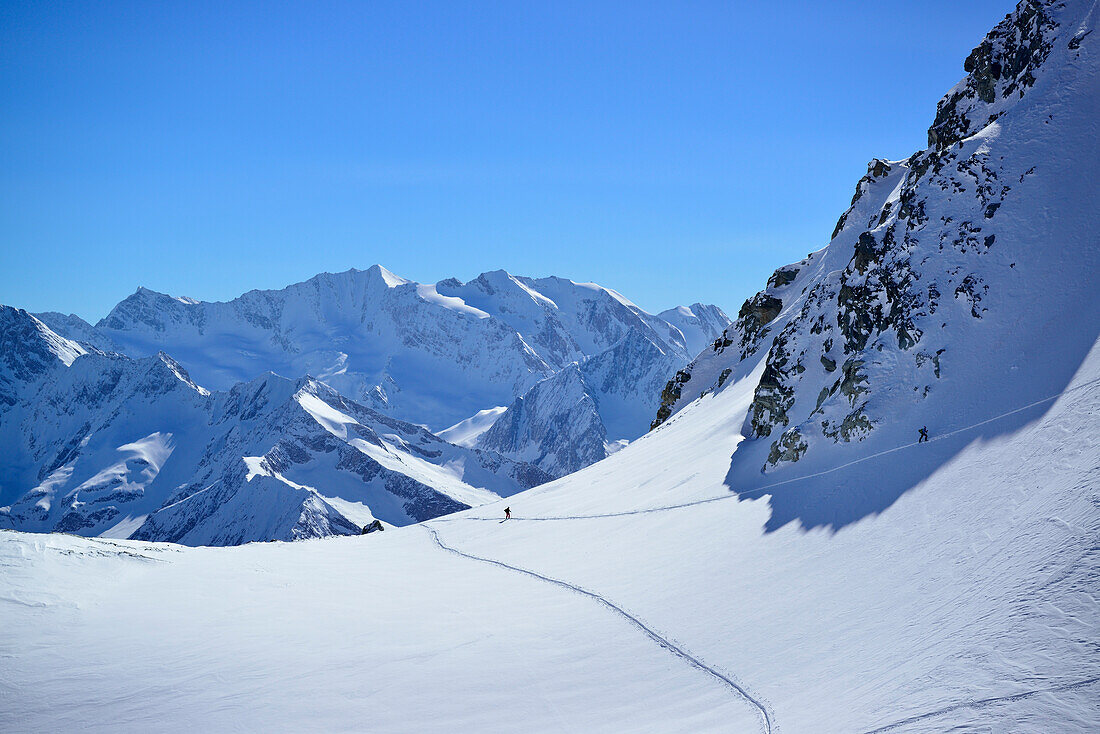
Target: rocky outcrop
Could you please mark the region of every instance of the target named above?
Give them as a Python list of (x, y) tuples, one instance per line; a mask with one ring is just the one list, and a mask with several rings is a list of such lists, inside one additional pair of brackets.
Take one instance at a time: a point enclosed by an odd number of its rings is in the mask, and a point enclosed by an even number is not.
[(665, 421), (671, 415), (673, 406), (681, 399), (683, 387), (691, 378), (690, 371), (680, 369), (662, 390), (660, 398), (661, 400), (657, 415), (650, 427), (651, 431)]
[[(964, 63), (968, 76), (940, 102), (929, 136), (929, 149), (902, 162), (870, 161), (867, 175), (858, 183), (851, 208), (840, 218), (830, 248), (833, 258), (847, 247), (851, 255), (843, 268), (811, 286), (801, 305), (770, 344), (765, 369), (754, 396), (749, 420), (754, 438), (773, 438), (766, 467), (797, 460), (812, 449), (814, 435), (838, 442), (861, 440), (876, 424), (871, 401), (885, 361), (879, 355), (889, 349), (908, 357), (920, 375), (930, 362), (916, 348), (924, 343), (927, 319), (940, 306), (937, 286), (920, 284), (930, 239), (939, 252), (949, 248), (959, 255), (946, 278), (972, 318), (981, 319), (989, 286), (982, 281), (978, 259), (994, 245), (997, 235), (983, 231), (1012, 191), (998, 163), (983, 145), (962, 146), (960, 141), (998, 119), (1013, 99), (1018, 99), (1034, 84), (1036, 71), (1050, 53), (1055, 27), (1046, 3), (1029, 0), (996, 27)], [(973, 197), (974, 217), (942, 216), (934, 223), (930, 213), (942, 211), (942, 195)], [(767, 318), (774, 312), (747, 306), (738, 322), (743, 344), (760, 340), (760, 312)], [(796, 408), (808, 383), (825, 385), (811, 390), (816, 399), (805, 414)], [(762, 291), (749, 304), (775, 303)], [(930, 381), (941, 378), (939, 349)], [(913, 391), (926, 397), (931, 385), (923, 380)], [(787, 429), (777, 438), (771, 436), (777, 426)]]
[[(1011, 233), (1000, 228), (1004, 212), (1029, 203), (1015, 190), (1031, 178), (1043, 161), (1015, 161), (997, 140), (1021, 103), (1025, 114), (1034, 114), (1022, 100), (1041, 84), (1046, 62), (1057, 45), (1087, 44), (1083, 6), (1025, 0), (970, 54), (964, 66), (967, 76), (940, 101), (929, 135), (929, 148), (901, 161), (872, 160), (857, 185), (850, 207), (840, 218), (827, 248), (773, 274), (764, 290), (746, 302), (733, 326), (669, 385), (655, 424), (664, 421), (686, 402), (721, 388), (731, 374), (746, 375), (762, 358), (763, 364), (746, 420), (745, 435), (767, 444), (767, 451), (738, 453), (763, 457), (763, 472), (814, 454), (817, 446), (864, 440), (891, 418), (903, 394), (907, 411), (934, 392), (953, 367), (948, 334), (989, 317), (998, 269), (1012, 270), (1015, 262), (993, 263), (989, 260)], [(908, 384), (902, 392), (887, 397), (885, 385), (896, 386), (900, 379)], [(1040, 124), (1053, 125), (1054, 115), (1047, 114)], [(1040, 134), (1030, 129), (1028, 141)]]
[(747, 354), (760, 342), (767, 333), (765, 327), (773, 321), (781, 312), (783, 305), (781, 300), (765, 292), (761, 292), (745, 302), (739, 311), (736, 327), (741, 336), (740, 344), (743, 354)]
[(939, 102), (935, 119), (928, 132), (928, 146), (936, 151), (942, 151), (997, 119), (1003, 111), (1005, 105), (997, 104), (1023, 95), (1035, 82), (1035, 74), (1050, 53), (1057, 27), (1049, 11), (1052, 2), (1041, 0), (1025, 0), (987, 35), (980, 45), (971, 52), (963, 64), (968, 76)]
[(782, 268), (777, 269), (768, 280), (767, 285), (769, 289), (777, 289), (793, 283), (801, 269), (796, 266), (787, 266)]

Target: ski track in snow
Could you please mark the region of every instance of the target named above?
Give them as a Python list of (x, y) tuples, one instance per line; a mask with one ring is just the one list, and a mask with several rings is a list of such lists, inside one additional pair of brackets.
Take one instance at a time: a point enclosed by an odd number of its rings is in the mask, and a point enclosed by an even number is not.
[(879, 734), (943, 715), (958, 710), (968, 708), (982, 708), (999, 703), (1011, 703), (1044, 693), (1053, 693), (1079, 689), (1100, 682), (1100, 676), (1084, 680), (1049, 688), (1038, 689), (1000, 697), (994, 697), (972, 701), (964, 701), (938, 710), (923, 714), (915, 715), (864, 733), (866, 734)]
[[(917, 441), (894, 447), (818, 472), (773, 483), (739, 492), (735, 491), (724, 495), (671, 505), (619, 512), (584, 515), (541, 517), (513, 517), (509, 519), (524, 521), (547, 521), (576, 520), (619, 517), (669, 511), (732, 499), (760, 499), (749, 495), (780, 486), (833, 473), (869, 460), (899, 451), (919, 446), (921, 442)], [(940, 441), (1057, 399), (1066, 395), (1100, 383), (1100, 378), (1096, 378), (1053, 395), (975, 423), (936, 436), (923, 443)], [(500, 518), (475, 517), (453, 518), (441, 517), (431, 522), (456, 522), (465, 520), (484, 521), (499, 521)]]
[(425, 524), (423, 525), (438, 546), (445, 551), (472, 560), (493, 565), (529, 576), (583, 595), (600, 603), (625, 619), (659, 645), (692, 666), (718, 679), (756, 709), (761, 717), (762, 729), (766, 734), (771, 734), (772, 730), (771, 716), (765, 706), (734, 680), (704, 663), (691, 654), (660, 635), (639, 619), (599, 594), (568, 582), (546, 576), (531, 570), (512, 565), (495, 559), (470, 554), (448, 545), (442, 541), (435, 529)]

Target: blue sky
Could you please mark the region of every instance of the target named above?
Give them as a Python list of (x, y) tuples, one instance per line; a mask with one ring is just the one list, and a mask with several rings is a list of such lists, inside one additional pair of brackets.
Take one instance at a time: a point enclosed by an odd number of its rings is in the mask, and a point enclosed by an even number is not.
[(381, 264), (424, 283), (497, 269), (534, 276), (554, 274), (609, 285), (651, 311), (694, 301), (715, 302), (732, 313), (777, 268), (823, 246), (871, 157), (903, 158), (923, 146), (938, 98), (963, 75), (962, 58), (1014, 4), (1006, 0), (833, 2), (256, 2), (2, 2), (0, 12), (0, 302), (30, 309), (73, 312), (94, 322), (139, 285), (179, 295), (223, 301), (252, 288), (278, 288), (322, 272)]

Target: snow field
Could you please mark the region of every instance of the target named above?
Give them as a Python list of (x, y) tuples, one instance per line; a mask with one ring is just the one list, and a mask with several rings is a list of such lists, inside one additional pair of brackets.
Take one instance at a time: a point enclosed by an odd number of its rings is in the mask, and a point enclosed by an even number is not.
[(0, 584), (7, 626), (21, 632), (0, 642), (9, 694), (0, 708), (0, 727), (7, 731), (88, 731), (357, 730), (437, 732), (470, 731), (667, 731), (755, 730), (755, 714), (716, 680), (687, 665), (593, 601), (521, 575), (442, 552), (421, 528), (368, 536), (289, 544), (273, 543), (222, 550), (0, 532), (0, 557), (6, 569)]

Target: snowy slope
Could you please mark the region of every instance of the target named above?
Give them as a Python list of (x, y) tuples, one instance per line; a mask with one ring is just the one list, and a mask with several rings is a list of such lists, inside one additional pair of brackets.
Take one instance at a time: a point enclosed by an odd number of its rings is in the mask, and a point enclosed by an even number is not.
[(0, 337), (8, 349), (2, 376), (8, 399), (0, 407), (0, 461), (5, 469), (0, 495), (0, 526), (37, 531), (58, 530), (82, 534), (219, 545), (353, 533), (375, 518), (400, 525), (471, 507), (548, 480), (539, 469), (492, 454), (449, 444), (421, 427), (399, 421), (347, 400), (327, 386), (308, 377), (293, 381), (270, 374), (213, 394), (194, 384), (183, 369), (166, 355), (134, 360), (118, 354), (85, 353), (24, 311), (0, 308)]
[(437, 436), (457, 445), (472, 447), (481, 435), (492, 426), (502, 413), (506, 410), (506, 406), (498, 406), (480, 411), (473, 416), (463, 420), (448, 428), (437, 432)]
[(101, 351), (110, 352), (120, 351), (118, 346), (105, 334), (75, 314), (64, 314), (57, 312), (41, 312), (33, 315), (54, 332), (80, 344), (92, 347)]
[(740, 484), (759, 483), (761, 471), (776, 479), (917, 439), (922, 425), (934, 436), (966, 423), (1004, 395), (1026, 403), (1061, 391), (1095, 339), (1100, 321), (1100, 301), (1094, 296), (1100, 250), (1096, 238), (1097, 182), (1089, 173), (1100, 160), (1100, 109), (1094, 60), (1085, 35), (1093, 17), (1078, 5), (1026, 5), (999, 25), (965, 62), (970, 74), (942, 99), (929, 138), (930, 147), (904, 161), (872, 161), (828, 247), (776, 272), (764, 290), (745, 303), (735, 324), (667, 387), (657, 423), (701, 394), (724, 389), (763, 358), (765, 366), (744, 430), (751, 441), (738, 450), (730, 480)]
[[(986, 422), (922, 445), (910, 445), (828, 474), (797, 479), (788, 485), (805, 494), (826, 494), (846, 510), (862, 501), (862, 517), (835, 531), (789, 523), (774, 530), (773, 495), (739, 501), (725, 480), (760, 370), (714, 397), (688, 406), (676, 420), (597, 465), (508, 500), (516, 520), (498, 530), (490, 507), (432, 522), (444, 543), (466, 553), (539, 573), (601, 595), (736, 682), (766, 709), (776, 732), (868, 732), (909, 720), (897, 731), (1093, 731), (1100, 722), (1100, 664), (1094, 654), (1100, 611), (1096, 598), (1100, 490), (1100, 348), (1095, 346), (1061, 395), (1033, 406), (990, 403)], [(918, 468), (923, 477), (880, 513), (871, 489), (877, 479), (897, 472), (900, 464)], [(759, 731), (764, 727), (730, 726), (730, 731)], [(692, 730), (673, 721), (667, 730)]]
[[(1063, 396), (1037, 407), (1024, 429), (984, 439), (985, 427), (903, 451), (904, 460), (927, 465), (926, 451), (955, 455), (887, 510), (837, 531), (767, 530), (768, 500), (738, 501), (723, 482), (753, 390), (752, 379), (686, 409), (677, 420), (591, 468), (509, 499), (516, 520), (499, 525), (499, 504), (432, 522), (440, 541), (468, 557), (443, 551), (422, 525), (361, 537), (216, 549), (0, 532), (0, 599), (5, 600), (7, 635), (0, 642), (10, 684), (0, 716), (4, 729), (131, 731), (247, 728), (518, 732), (939, 732), (943, 731), (1088, 732), (1100, 724), (1100, 668), (1092, 648), (1100, 622), (1095, 596), (1100, 475), (1095, 450), (1100, 411), (1100, 350), (1094, 350)], [(895, 461), (884, 456), (861, 464), (867, 476), (888, 472)]]
[[(0, 532), (0, 593), (10, 634), (0, 639), (7, 688), (0, 714), (3, 729), (181, 730), (246, 728), (512, 732), (1093, 732), (1100, 728), (1100, 602), (1100, 359), (1095, 208), (1086, 207), (1096, 155), (1100, 65), (1095, 2), (1025, 3), (990, 35), (999, 74), (1022, 63), (1035, 81), (1001, 110), (989, 158), (1007, 169), (1036, 165), (1027, 196), (1007, 193), (988, 230), (997, 242), (977, 259), (954, 244), (872, 253), (859, 274), (852, 231), (801, 264), (793, 282), (781, 276), (751, 305), (716, 350), (701, 357), (682, 388), (708, 392), (683, 402), (663, 425), (598, 464), (507, 499), (515, 519), (500, 523), (504, 502), (371, 536), (215, 549)], [(835, 444), (806, 429), (807, 448), (798, 460), (766, 461), (775, 437), (759, 436), (761, 400), (789, 391), (788, 431), (820, 393), (810, 359), (835, 358), (838, 368), (853, 355), (871, 358), (850, 412), (866, 393), (870, 431)], [(976, 274), (990, 287), (978, 305), (964, 292), (939, 301), (936, 313), (894, 310), (879, 296), (883, 321), (847, 322), (829, 287), (886, 286), (906, 262), (923, 284)], [(948, 200), (914, 179), (927, 221), (960, 227), (978, 195), (973, 187)], [(892, 165), (873, 174), (863, 194), (886, 202), (915, 168)], [(938, 376), (917, 372), (913, 351), (942, 347)], [(843, 351), (849, 337), (864, 332), (874, 351)], [(989, 94), (973, 75), (956, 88)], [(932, 439), (918, 444), (913, 426), (926, 422)], [(908, 348), (897, 344), (899, 329), (920, 339)], [(833, 331), (833, 350), (823, 347), (825, 324)], [(911, 390), (915, 374), (931, 388)]]

